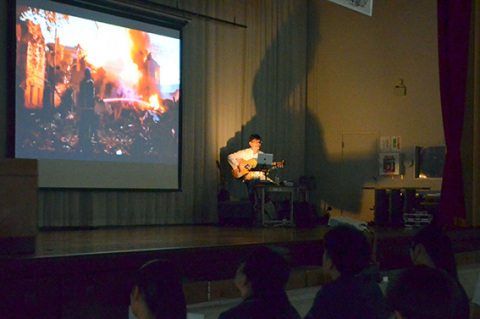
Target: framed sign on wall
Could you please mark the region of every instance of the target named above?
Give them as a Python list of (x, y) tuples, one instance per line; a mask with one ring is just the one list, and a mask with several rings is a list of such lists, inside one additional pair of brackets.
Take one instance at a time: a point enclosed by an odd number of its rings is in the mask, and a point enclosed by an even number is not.
[(373, 16), (372, 15), (373, 0), (328, 0), (330, 1), (338, 4), (348, 8), (359, 12), (369, 16)]
[(379, 157), (379, 174), (382, 175), (400, 175), (400, 154), (398, 153), (381, 153)]

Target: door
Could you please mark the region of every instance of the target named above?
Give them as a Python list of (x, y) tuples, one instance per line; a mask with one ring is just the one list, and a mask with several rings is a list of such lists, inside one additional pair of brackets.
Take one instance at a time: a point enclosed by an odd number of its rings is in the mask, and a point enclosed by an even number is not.
[(378, 164), (379, 132), (344, 132), (342, 135), (342, 153), (341, 170), (342, 204), (341, 213), (356, 218), (366, 221), (373, 221), (374, 191), (372, 188), (376, 186), (379, 176)]

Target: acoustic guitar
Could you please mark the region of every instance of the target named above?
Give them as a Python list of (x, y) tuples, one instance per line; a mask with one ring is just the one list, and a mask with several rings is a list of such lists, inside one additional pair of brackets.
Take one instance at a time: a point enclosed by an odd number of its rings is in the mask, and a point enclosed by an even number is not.
[[(239, 164), (236, 168), (232, 169), (232, 174), (236, 179), (244, 177), (247, 180), (251, 180), (252, 178), (251, 170), (255, 168), (257, 165), (257, 160), (253, 158), (249, 160), (245, 160), (241, 159)], [(285, 161), (280, 161), (282, 162), (272, 162), (272, 167), (283, 168), (285, 167)]]

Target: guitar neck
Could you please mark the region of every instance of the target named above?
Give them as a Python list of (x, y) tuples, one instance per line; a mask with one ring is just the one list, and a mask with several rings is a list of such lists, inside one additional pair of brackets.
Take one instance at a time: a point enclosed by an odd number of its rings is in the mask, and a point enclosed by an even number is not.
[(280, 162), (272, 162), (272, 166), (280, 168), (284, 168), (285, 164), (285, 161), (284, 160)]

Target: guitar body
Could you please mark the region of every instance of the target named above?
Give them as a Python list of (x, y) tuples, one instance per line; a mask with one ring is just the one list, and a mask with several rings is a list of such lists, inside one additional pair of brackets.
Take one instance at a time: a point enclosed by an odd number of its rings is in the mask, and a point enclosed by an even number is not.
[(249, 175), (251, 169), (255, 168), (257, 164), (256, 160), (252, 158), (253, 159), (247, 160), (245, 160), (241, 159), (239, 165), (234, 169), (232, 169), (232, 175), (236, 178), (240, 178), (244, 176), (246, 180), (251, 180), (252, 177), (250, 173)]
[[(241, 159), (239, 165), (234, 169), (232, 169), (232, 174), (236, 179), (243, 177), (247, 180), (252, 180), (252, 176), (249, 172), (257, 166), (257, 160), (253, 158), (252, 159), (246, 160)], [(285, 165), (285, 161), (281, 161), (283, 162), (276, 162), (272, 163), (273, 168), (274, 167), (283, 168)]]

